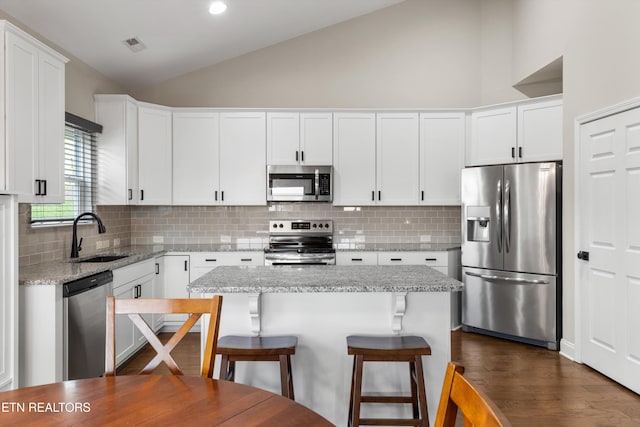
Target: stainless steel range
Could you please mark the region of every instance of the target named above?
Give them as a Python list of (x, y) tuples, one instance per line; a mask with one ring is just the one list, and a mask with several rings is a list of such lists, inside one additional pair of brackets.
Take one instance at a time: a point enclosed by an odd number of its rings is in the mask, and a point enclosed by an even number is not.
[(265, 249), (265, 265), (334, 265), (336, 261), (335, 250), (333, 246), (333, 224), (331, 220), (270, 220), (269, 225), (269, 247)]

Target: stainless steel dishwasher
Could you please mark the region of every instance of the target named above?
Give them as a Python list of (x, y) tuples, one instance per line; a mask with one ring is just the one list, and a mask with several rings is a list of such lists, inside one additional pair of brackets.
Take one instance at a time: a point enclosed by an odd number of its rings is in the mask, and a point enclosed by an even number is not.
[(112, 294), (113, 275), (111, 271), (107, 271), (64, 284), (63, 288), (64, 322), (64, 379), (73, 379), (97, 377), (104, 375), (105, 363), (106, 316), (106, 297)]

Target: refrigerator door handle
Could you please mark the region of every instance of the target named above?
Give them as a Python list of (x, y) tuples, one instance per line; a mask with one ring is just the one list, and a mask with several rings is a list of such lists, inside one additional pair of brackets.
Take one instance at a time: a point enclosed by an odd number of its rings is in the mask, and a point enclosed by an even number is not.
[(549, 284), (549, 281), (543, 280), (533, 280), (518, 278), (504, 277), (492, 275), (488, 275), (475, 273), (467, 271), (465, 274), (471, 276), (493, 281), (499, 280), (502, 281), (522, 283), (529, 284)]
[(505, 180), (505, 199), (503, 208), (505, 213), (503, 214), (504, 220), (504, 240), (505, 252), (510, 252), (510, 200), (511, 199), (510, 194), (510, 182), (507, 180)]
[(501, 215), (502, 201), (502, 182), (500, 179), (497, 182), (496, 197), (496, 213), (497, 221), (496, 234), (498, 246), (498, 253), (502, 253), (502, 219)]

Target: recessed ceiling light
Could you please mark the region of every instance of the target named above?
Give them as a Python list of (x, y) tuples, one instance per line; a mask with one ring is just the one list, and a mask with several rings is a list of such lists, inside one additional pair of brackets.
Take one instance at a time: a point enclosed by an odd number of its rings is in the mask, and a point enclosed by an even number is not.
[(212, 2), (209, 8), (209, 13), (215, 15), (217, 15), (223, 13), (227, 8), (227, 6), (223, 1), (217, 0), (213, 2)]

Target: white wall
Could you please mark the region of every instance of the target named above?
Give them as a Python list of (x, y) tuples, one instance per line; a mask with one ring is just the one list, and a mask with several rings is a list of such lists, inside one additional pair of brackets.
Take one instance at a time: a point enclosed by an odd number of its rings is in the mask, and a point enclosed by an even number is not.
[(563, 205), (564, 211), (563, 254), (564, 258), (563, 333), (565, 339), (575, 343), (575, 319), (574, 292), (579, 283), (575, 283), (574, 263), (576, 252), (574, 245), (574, 218), (579, 215), (573, 203), (575, 191), (574, 124), (577, 117), (619, 102), (640, 96), (640, 27), (636, 19), (640, 14), (640, 3), (636, 0), (535, 0), (514, 0), (514, 81), (518, 81), (562, 54), (564, 63), (563, 80), (564, 104), (564, 182)]
[(167, 81), (134, 91), (132, 96), (146, 101), (175, 106), (272, 107), (367, 107), (371, 108), (404, 107), (464, 107), (478, 105), (480, 101), (481, 73), (480, 53), (481, 33), (480, 17), (481, 3), (476, 0), (408, 0), (400, 4), (209, 67)]

